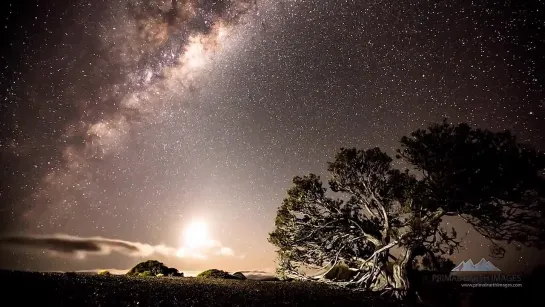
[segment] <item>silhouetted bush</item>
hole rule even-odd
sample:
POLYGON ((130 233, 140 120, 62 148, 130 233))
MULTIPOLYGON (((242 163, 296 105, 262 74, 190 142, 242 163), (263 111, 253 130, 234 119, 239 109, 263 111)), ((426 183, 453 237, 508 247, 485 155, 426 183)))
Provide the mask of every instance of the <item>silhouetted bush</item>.
POLYGON ((236 272, 232 274, 232 276, 240 280, 245 280, 248 278, 242 273, 240 272, 236 272))
POLYGON ((139 273, 138 276, 143 277, 147 277, 156 276, 154 275, 153 274, 153 273, 149 271, 146 271, 139 273))
POLYGON ((236 277, 231 275, 227 272, 221 270, 215 269, 209 269, 198 274, 197 277, 200 278, 209 278, 228 279, 239 279, 236 277))
POLYGON ((98 272, 98 275, 108 276, 112 274, 107 270, 102 270, 98 272))
POLYGON ((130 270, 127 274, 129 276, 141 276, 140 273, 148 272, 152 276, 156 276, 160 274, 164 276, 168 276, 183 277, 183 273, 179 272, 174 268, 170 268, 166 266, 162 263, 158 261, 154 260, 147 260, 149 261, 142 262, 138 264, 130 270))

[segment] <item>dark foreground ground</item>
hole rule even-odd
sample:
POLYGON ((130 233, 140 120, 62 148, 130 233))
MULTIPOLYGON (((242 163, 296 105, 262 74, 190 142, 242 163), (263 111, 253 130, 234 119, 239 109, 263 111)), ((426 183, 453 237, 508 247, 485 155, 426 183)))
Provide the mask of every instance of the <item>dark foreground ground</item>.
MULTIPOLYGON (((0 280, 2 284, 3 301, 8 302, 7 306, 139 306, 239 306, 243 307, 258 306, 374 306, 378 307, 397 306, 410 306, 410 304, 391 301, 372 293, 357 293, 331 288, 325 285, 306 282, 289 282, 224 280, 188 278, 104 276, 85 274, 42 273, 34 272, 0 271, 0 280)), ((466 290, 466 292, 452 291, 448 294, 439 294, 440 289, 428 289, 435 293, 435 300, 427 306, 537 306, 543 304, 543 288, 537 297, 528 296, 526 291, 511 289, 496 289, 490 290, 482 289, 466 290), (473 302, 467 301, 468 291, 473 291, 473 302), (534 298, 538 304, 533 304, 534 298)))
POLYGON ((45 273, 0 271, 0 279, 2 283, 3 301, 7 303, 8 297, 14 297, 13 303, 4 306, 81 306, 179 306, 238 306, 243 307, 260 306, 399 306, 398 304, 386 302, 384 298, 372 294, 356 293, 335 289, 322 285, 300 282, 284 282, 241 280, 222 280, 189 278, 105 276, 82 274, 69 275, 61 273, 45 273))

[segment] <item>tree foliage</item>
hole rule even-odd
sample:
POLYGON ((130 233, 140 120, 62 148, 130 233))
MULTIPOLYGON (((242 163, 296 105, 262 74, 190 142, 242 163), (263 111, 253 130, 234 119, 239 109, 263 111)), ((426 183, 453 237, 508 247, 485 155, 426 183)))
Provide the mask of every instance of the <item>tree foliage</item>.
POLYGON ((333 162, 328 163, 329 180, 327 189, 319 176, 312 174, 296 177, 277 213, 274 231, 270 233, 269 241, 277 247, 279 274, 308 278, 304 270, 330 268, 342 262, 358 274, 347 284, 379 291, 391 291, 398 296, 406 295, 408 289, 407 270, 411 268, 416 256, 424 256, 429 267, 442 268, 446 262, 439 256, 453 254, 462 242, 455 229, 445 229, 441 223, 444 216, 458 216, 494 243, 494 256, 503 256, 502 243, 518 242, 523 245, 541 248, 543 243, 545 181, 543 177, 545 166, 545 155, 530 147, 519 143, 509 131, 496 133, 487 130, 473 129, 466 124, 452 125, 445 121, 416 131, 402 138, 396 157, 411 168, 403 170, 394 167, 392 158, 378 148, 363 150, 352 148, 341 148, 333 162))
MULTIPOLYGON (((445 211, 445 215, 458 215, 469 223, 482 235, 494 241, 516 242, 526 246, 543 247, 544 238, 542 229, 545 225, 543 217, 545 186, 543 171, 545 167, 545 156, 531 147, 518 143, 515 137, 508 131, 497 133, 479 129, 472 129, 466 123, 455 126, 449 125, 446 121, 440 124, 431 125, 427 130, 417 130, 408 137, 403 137, 401 141, 402 148, 398 152, 398 156, 414 166, 424 178, 420 181, 425 188, 423 202, 428 211, 445 211)), ((503 256, 504 249, 495 244, 494 256, 503 256)))

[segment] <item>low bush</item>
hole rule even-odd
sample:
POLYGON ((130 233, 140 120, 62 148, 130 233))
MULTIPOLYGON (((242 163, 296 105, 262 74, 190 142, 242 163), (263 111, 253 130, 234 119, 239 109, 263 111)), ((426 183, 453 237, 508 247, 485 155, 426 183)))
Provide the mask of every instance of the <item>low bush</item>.
POLYGON ((107 270, 102 270, 98 272, 98 275, 108 276, 112 274, 107 270))
POLYGON ((221 270, 215 269, 210 269, 200 273, 195 277, 200 278, 208 278, 227 279, 238 279, 238 278, 231 275, 227 272, 221 270))
POLYGON ((168 276, 183 277, 183 273, 179 272, 174 268, 170 268, 166 266, 162 263, 158 261, 154 260, 147 260, 149 261, 142 262, 138 264, 130 270, 127 274, 129 276, 142 276, 141 273, 147 272, 152 276, 156 276, 160 274, 164 276, 168 276))

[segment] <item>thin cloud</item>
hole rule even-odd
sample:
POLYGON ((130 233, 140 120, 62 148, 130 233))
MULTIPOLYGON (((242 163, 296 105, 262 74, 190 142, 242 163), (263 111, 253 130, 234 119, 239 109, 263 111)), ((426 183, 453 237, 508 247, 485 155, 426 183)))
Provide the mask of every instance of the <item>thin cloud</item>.
POLYGON ((215 241, 215 246, 210 249, 203 251, 190 251, 165 245, 152 245, 144 243, 99 237, 80 237, 61 234, 55 234, 53 235, 30 235, 8 236, 0 237, 0 245, 8 247, 23 248, 44 251, 56 256, 66 256, 81 259, 95 255, 108 255, 114 252, 131 257, 146 257, 154 255, 158 255, 170 257, 206 259, 210 253, 220 256, 236 256, 232 249, 222 246, 219 242, 215 241))

